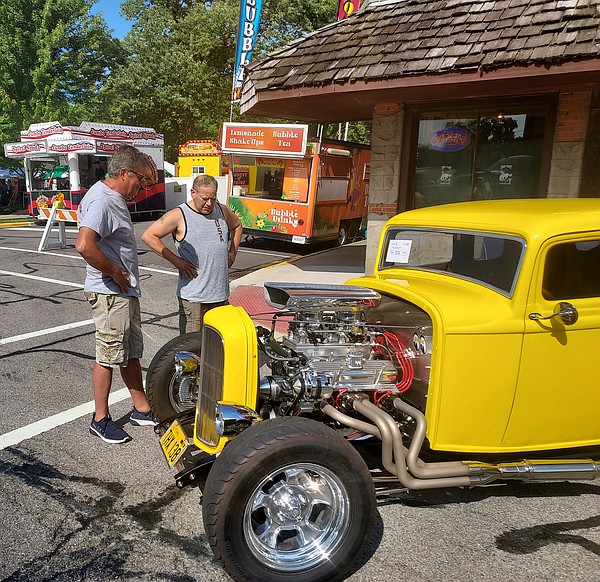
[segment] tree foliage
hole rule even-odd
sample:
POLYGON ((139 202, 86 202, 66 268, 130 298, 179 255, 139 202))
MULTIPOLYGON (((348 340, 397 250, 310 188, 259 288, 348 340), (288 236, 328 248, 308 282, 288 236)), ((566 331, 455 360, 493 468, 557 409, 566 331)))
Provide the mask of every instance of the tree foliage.
POLYGON ((0 20, 3 24, 0 33, 0 144, 18 140, 19 132, 32 123, 57 120, 64 124, 77 124, 86 119, 102 121, 108 108, 104 87, 112 68, 123 56, 119 40, 113 38, 102 17, 88 14, 93 0, 1 0, 0 5, 0 20))
MULTIPOLYGON (((122 0, 121 12, 134 23, 131 32, 121 41, 112 37, 104 19, 89 12, 95 0, 1 0, 0 21, 11 24, 0 29, 0 142, 17 141, 20 131, 31 123, 56 120, 68 126, 86 120, 152 127, 165 135, 165 158, 172 161, 176 159, 178 145, 190 139, 216 139, 222 123, 229 120, 254 121, 258 119, 240 115, 236 105, 232 111, 230 102, 240 6, 240 0, 122 0)), ((263 0, 257 43, 253 52, 254 59, 335 20, 338 0, 263 0)), ((360 142, 365 129, 359 125, 350 129, 349 138, 360 142)), ((333 136, 340 129, 336 126, 326 131, 333 136)))
MULTIPOLYGON (((216 139, 222 123, 230 119, 230 101, 240 5, 239 0, 218 0, 202 2, 171 0, 124 0, 123 11, 135 23, 130 33, 124 40, 124 45, 130 56, 126 64, 114 71, 110 83, 110 91, 115 103, 115 113, 121 122, 152 127, 165 134, 165 151, 167 159, 174 160, 177 155, 177 145, 191 139, 216 139)), ((253 59, 281 45, 335 20, 337 0, 264 0, 257 44, 253 53, 253 59)), ((234 119, 240 118, 237 108, 233 110, 234 119)))

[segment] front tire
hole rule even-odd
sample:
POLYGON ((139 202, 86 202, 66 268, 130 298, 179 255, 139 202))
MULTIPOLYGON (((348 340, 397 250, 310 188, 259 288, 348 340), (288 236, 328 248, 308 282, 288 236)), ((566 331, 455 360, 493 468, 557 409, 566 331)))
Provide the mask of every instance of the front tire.
POLYGON ((283 417, 261 422, 246 430, 226 447, 209 473, 203 495, 203 514, 205 530, 214 554, 231 577, 238 581, 282 582, 311 582, 341 580, 360 556, 369 539, 375 513, 375 491, 367 466, 352 446, 325 425, 301 417, 283 417))
POLYGON ((163 346, 156 354, 148 367, 146 375, 146 394, 152 410, 159 421, 162 422, 179 414, 195 408, 197 399, 196 386, 191 386, 188 382, 182 383, 176 378, 174 360, 175 354, 180 351, 190 351, 200 356, 201 344, 201 334, 197 332, 191 332, 176 337, 163 346))

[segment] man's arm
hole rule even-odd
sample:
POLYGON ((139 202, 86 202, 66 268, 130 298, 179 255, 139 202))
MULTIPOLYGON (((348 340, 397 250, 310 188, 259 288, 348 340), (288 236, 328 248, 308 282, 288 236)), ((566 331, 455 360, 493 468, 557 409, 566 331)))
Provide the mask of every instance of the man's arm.
POLYGON ((231 209, 226 206, 223 206, 227 223, 231 234, 231 239, 228 257, 228 266, 231 267, 235 261, 243 233, 243 229, 242 224, 238 216, 231 209))
POLYGON ((173 233, 177 234, 183 221, 183 216, 180 208, 174 208, 168 212, 162 217, 150 225, 144 232, 141 237, 142 241, 155 253, 172 263, 179 271, 184 276, 188 278, 195 278, 198 273, 198 266, 191 263, 183 259, 171 250, 162 242, 162 238, 173 233))
POLYGON ((121 270, 118 266, 111 262, 102 251, 97 243, 100 238, 98 234, 92 229, 88 227, 82 226, 79 230, 75 243, 75 248, 88 264, 100 271, 104 275, 110 277, 117 283, 122 293, 127 293, 131 286, 128 279, 129 272, 121 270))

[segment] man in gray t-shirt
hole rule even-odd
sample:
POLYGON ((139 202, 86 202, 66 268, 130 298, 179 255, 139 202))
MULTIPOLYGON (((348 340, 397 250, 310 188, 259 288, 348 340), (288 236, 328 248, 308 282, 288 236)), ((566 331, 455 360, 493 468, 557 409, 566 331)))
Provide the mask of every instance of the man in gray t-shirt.
POLYGON ((96 331, 96 358, 92 370, 92 385, 94 394, 95 410, 90 426, 90 433, 109 443, 124 443, 131 437, 110 418, 108 400, 112 383, 113 369, 118 368, 132 398, 134 408, 129 418, 132 425, 156 425, 143 386, 140 360, 143 350, 139 299, 140 295, 136 241, 132 222, 126 202, 134 199, 142 188, 150 188, 154 183, 154 172, 149 160, 141 151, 131 146, 120 146, 108 164, 108 177, 94 184, 83 198, 78 210, 79 230, 75 245, 77 250, 87 263, 84 295, 91 307, 96 331))

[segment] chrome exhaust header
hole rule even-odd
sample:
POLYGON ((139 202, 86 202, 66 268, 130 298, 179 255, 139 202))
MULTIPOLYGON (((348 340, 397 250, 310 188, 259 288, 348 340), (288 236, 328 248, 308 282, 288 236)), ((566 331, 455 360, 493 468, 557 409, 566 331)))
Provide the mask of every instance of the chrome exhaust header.
POLYGON ((354 396, 349 402, 354 410, 371 422, 366 422, 348 415, 328 404, 322 405, 322 411, 336 421, 347 426, 375 436, 382 440, 382 464, 387 471, 396 476, 399 482, 407 489, 422 489, 443 488, 455 486, 483 486, 498 480, 518 480, 526 482, 563 481, 570 480, 592 480, 600 477, 600 462, 589 459, 569 459, 523 460, 493 464, 474 461, 457 461, 434 463, 425 463, 419 456, 426 433, 426 419, 422 412, 396 397, 392 401, 396 408, 414 419, 416 423, 416 429, 411 445, 407 449, 403 444, 400 430, 392 416, 366 399, 354 396))

